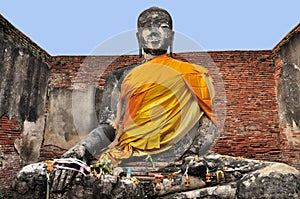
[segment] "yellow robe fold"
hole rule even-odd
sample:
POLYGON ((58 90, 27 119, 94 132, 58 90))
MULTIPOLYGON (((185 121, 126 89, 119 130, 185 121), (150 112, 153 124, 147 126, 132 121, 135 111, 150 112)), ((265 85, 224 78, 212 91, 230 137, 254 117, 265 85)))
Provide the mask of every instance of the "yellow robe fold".
POLYGON ((216 122, 212 109, 212 99, 214 95, 214 89, 212 81, 208 74, 208 70, 201 66, 176 60, 165 55, 162 55, 137 67, 128 73, 122 82, 121 91, 121 100, 125 102, 125 110, 122 122, 123 127, 119 139, 104 153, 112 159, 120 159, 130 157, 133 152, 136 155, 142 155, 161 152, 167 149, 177 142, 190 131, 199 120, 204 112, 215 124, 216 122))

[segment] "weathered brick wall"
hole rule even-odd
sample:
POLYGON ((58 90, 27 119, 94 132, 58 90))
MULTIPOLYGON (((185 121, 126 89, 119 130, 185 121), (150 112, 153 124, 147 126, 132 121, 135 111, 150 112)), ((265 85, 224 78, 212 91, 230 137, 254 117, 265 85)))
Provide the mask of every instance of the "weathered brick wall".
POLYGON ((44 136, 44 146, 42 150, 44 154, 50 154, 54 147, 58 147, 65 150, 69 148, 79 141, 80 137, 88 133, 99 124, 95 115, 99 115, 99 108, 104 82, 104 76, 108 74, 111 71, 119 67, 124 67, 141 60, 135 55, 131 56, 59 56, 53 57, 51 69, 51 74, 49 79, 48 98, 48 102, 47 123, 44 136), (80 96, 81 97, 76 99, 75 95, 80 96), (78 117, 75 113, 80 112, 78 117), (78 110, 81 106, 83 110, 78 110), (77 105, 74 107, 73 103, 77 105))
POLYGON ((300 44, 300 23, 295 28, 288 33, 285 37, 273 50, 273 58, 276 69, 275 75, 277 99, 278 103, 279 118, 281 130, 280 136, 281 144, 282 160, 290 165, 294 166, 300 170, 300 106, 299 102, 300 96, 300 44))
POLYGON ((3 189, 9 188, 14 177, 16 173, 20 168, 20 158, 14 148, 14 143, 15 139, 20 138, 22 127, 21 123, 19 122, 14 118, 10 119, 4 116, 0 118, 0 190, 3 189))
POLYGON ((278 117, 277 106, 275 89, 274 70, 271 59, 271 51, 245 51, 243 52, 223 52, 219 55, 215 54, 212 56, 223 75, 227 100, 227 113, 225 123, 224 133, 219 139, 214 148, 218 153, 257 159, 264 160, 278 161, 280 158, 280 144, 279 135, 280 131, 278 121, 278 117), (214 58, 216 55, 217 59, 214 58))
POLYGON ((99 89, 103 89, 104 82, 104 77, 111 71, 121 67, 125 67, 142 61, 142 59, 135 55, 130 55, 126 56, 53 56, 51 64, 51 74, 49 84, 50 89, 58 88, 65 87, 63 88, 73 89, 77 84, 82 83, 89 84, 99 88, 99 89))
POLYGON ((20 169, 21 165, 32 163, 38 160, 39 151, 43 138, 43 133, 45 113, 44 107, 46 102, 46 94, 48 83, 47 79, 50 71, 47 61, 51 58, 48 54, 22 33, 0 15, 0 151, 3 155, 0 160, 2 164, 0 168, 0 189, 9 188, 11 180, 20 169))

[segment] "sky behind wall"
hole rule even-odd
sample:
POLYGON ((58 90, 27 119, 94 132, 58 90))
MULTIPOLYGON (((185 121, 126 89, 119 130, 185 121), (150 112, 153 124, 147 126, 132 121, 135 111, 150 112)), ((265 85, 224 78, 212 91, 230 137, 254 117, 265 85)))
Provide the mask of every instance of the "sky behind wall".
MULTIPOLYGON (((137 17, 143 10, 152 6, 162 7, 171 13, 174 23, 174 29, 177 34, 175 38, 191 48, 190 51, 203 50, 258 50, 271 49, 294 27, 300 22, 300 0, 251 0, 246 1, 236 0, 185 0, 113 0, 106 1, 92 0, 83 1, 71 0, 53 0, 49 1, 31 0, 22 1, 12 0, 0 0, 0 13, 16 27, 49 53, 53 55, 89 55, 101 46, 102 54, 112 54, 114 53, 105 47, 119 48, 126 46, 125 49, 118 49, 116 53, 132 51, 126 42, 136 47, 135 35, 137 17)), ((180 43, 174 46, 174 51, 186 51, 180 43)))

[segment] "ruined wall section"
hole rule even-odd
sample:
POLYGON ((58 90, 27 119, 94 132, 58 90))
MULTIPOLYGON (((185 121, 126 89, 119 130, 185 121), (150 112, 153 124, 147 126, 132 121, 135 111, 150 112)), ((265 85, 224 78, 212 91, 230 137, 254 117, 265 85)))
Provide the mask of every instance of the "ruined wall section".
POLYGON ((58 156, 78 142, 83 137, 96 127, 98 126, 99 122, 98 120, 99 116, 100 102, 102 98, 102 93, 105 80, 104 79, 109 72, 121 67, 125 67, 140 60, 138 56, 132 55, 134 56, 54 56, 51 65, 51 74, 49 80, 49 100, 44 142, 41 153, 42 153, 44 158, 53 158, 53 152, 61 151, 54 156, 58 156))
POLYGON ((279 45, 274 48, 274 62, 276 66, 276 75, 277 91, 278 107, 280 122, 281 130, 281 145, 282 155, 283 161, 299 169, 300 169, 300 100, 300 27, 298 24, 295 29, 290 32, 279 45))
POLYGON ((20 165, 27 164, 38 160, 40 147, 43 139, 44 119, 48 78, 50 71, 49 67, 46 63, 50 56, 33 42, 18 30, 0 15, 0 106, 0 151, 1 155, 0 164, 0 189, 8 187, 15 173, 20 169, 20 165))
POLYGON ((20 158, 18 154, 16 152, 14 148, 14 144, 15 140, 20 138, 21 134, 22 126, 20 122, 19 122, 14 118, 7 118, 6 116, 2 116, 0 119, 0 190, 5 189, 10 187, 12 181, 15 174, 19 171, 21 167, 20 162, 20 158))

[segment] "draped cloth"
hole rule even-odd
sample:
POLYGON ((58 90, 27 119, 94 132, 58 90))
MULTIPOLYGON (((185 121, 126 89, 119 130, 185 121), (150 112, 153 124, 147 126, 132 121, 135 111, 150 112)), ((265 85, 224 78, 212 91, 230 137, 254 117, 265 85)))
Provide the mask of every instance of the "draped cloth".
POLYGON ((118 129, 118 135, 116 139, 101 156, 106 156, 115 161, 119 159, 128 158, 132 155, 145 155, 153 153, 158 153, 166 150, 185 136, 195 125, 204 113, 216 124, 216 120, 212 108, 212 101, 214 94, 214 88, 212 78, 210 77, 207 69, 201 66, 176 60, 166 55, 161 55, 135 68, 126 75, 121 86, 120 100, 124 102, 121 124, 122 128, 118 129))

